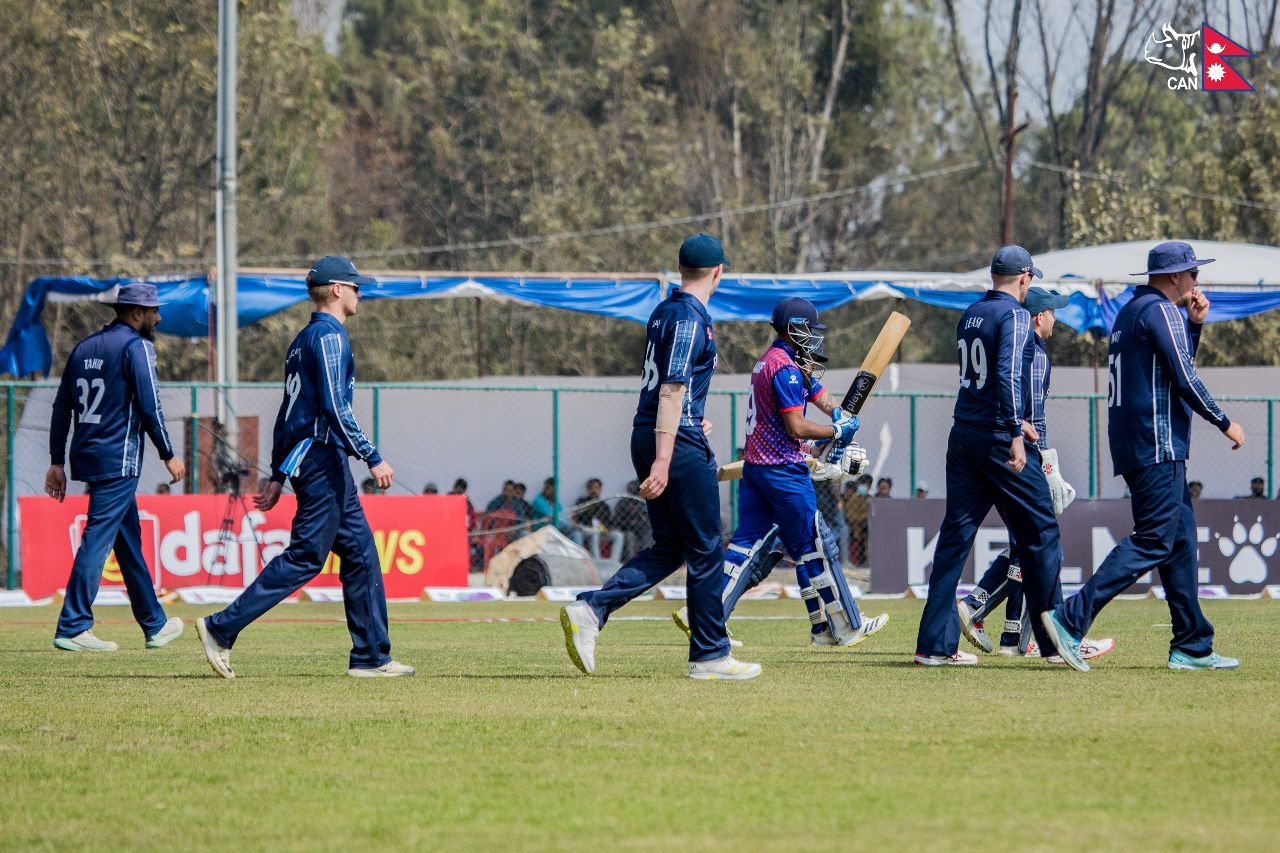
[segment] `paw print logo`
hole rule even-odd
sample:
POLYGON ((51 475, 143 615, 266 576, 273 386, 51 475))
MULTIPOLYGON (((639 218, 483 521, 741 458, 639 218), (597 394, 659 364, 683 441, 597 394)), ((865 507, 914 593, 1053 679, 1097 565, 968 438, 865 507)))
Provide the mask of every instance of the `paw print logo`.
POLYGON ((1280 534, 1267 538, 1260 515, 1248 529, 1236 516, 1230 537, 1215 533, 1220 551, 1224 557, 1232 558, 1229 567, 1229 576, 1234 583, 1263 583, 1267 578, 1267 564, 1266 559, 1274 555, 1280 542, 1280 534))

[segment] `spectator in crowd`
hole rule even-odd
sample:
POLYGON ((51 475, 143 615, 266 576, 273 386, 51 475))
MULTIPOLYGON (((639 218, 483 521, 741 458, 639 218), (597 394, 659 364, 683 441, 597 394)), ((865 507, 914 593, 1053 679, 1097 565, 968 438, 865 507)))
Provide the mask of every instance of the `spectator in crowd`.
POLYGON ((466 479, 458 477, 449 493, 451 495, 460 495, 464 497, 466 508, 466 526, 469 531, 476 529, 476 513, 473 505, 467 493, 468 487, 468 483, 466 479))
POLYGON ((915 492, 915 499, 924 499, 928 498, 929 488, 927 481, 922 480, 917 485, 915 492))
POLYGON ((525 483, 519 482, 514 484, 512 505, 517 517, 523 523, 523 531, 521 535, 527 534, 530 529, 529 523, 533 516, 531 505, 526 499, 527 488, 525 483))
POLYGON ((531 507, 532 513, 532 527, 535 531, 552 523, 563 533, 569 535, 572 531, 572 526, 563 519, 563 509, 556 494, 556 482, 554 478, 547 478, 544 482, 543 490, 534 500, 531 507))
POLYGON ((486 529, 502 528, 508 530, 513 527, 518 528, 511 532, 511 539, 520 538, 529 533, 530 505, 523 499, 524 487, 512 480, 505 480, 501 493, 491 500, 486 507, 486 516, 493 513, 500 513, 503 517, 499 519, 487 518, 484 524, 486 529))
POLYGON ((892 498, 891 491, 893 484, 892 478, 882 477, 876 483, 876 488, 875 497, 880 498, 892 498))
POLYGON ((1197 499, 1200 497, 1203 490, 1203 483, 1199 481, 1190 481, 1188 484, 1188 489, 1191 499, 1197 499))
POLYGON ((1238 498, 1249 499, 1267 499, 1265 486, 1266 484, 1264 478, 1260 477, 1254 477, 1250 483, 1250 493, 1246 495, 1237 496, 1238 498))
POLYGON ((437 484, 433 482, 427 482, 423 489, 422 494, 427 495, 436 495, 439 493, 437 484))
POLYGON ((845 521, 850 537, 850 546, 849 561, 856 565, 867 565, 867 535, 869 502, 872 479, 869 475, 864 474, 856 480, 846 484, 843 499, 845 521))
POLYGON ((609 543, 609 559, 620 562, 624 541, 624 534, 617 530, 609 530, 613 525, 612 513, 609 506, 601 499, 602 481, 597 478, 591 478, 585 483, 586 493, 577 499, 571 518, 575 524, 574 535, 575 541, 580 539, 596 560, 603 559, 601 548, 601 538, 606 536, 609 543))
POLYGON ((158 495, 166 495, 171 494, 170 484, 167 482, 161 482, 156 485, 154 493, 158 495))
POLYGON ((448 494, 463 496, 465 504, 465 521, 468 537, 470 560, 470 571, 474 573, 484 571, 484 549, 478 536, 472 534, 478 529, 478 518, 474 506, 467 493, 468 483, 465 478, 457 478, 448 494))
POLYGON ((360 490, 362 494, 373 495, 378 493, 376 480, 371 477, 364 479, 361 484, 360 490))
POLYGON ((503 484, 500 494, 493 498, 486 507, 486 512, 493 512, 503 510, 514 511, 515 481, 507 479, 503 484))
POLYGON ((639 492, 639 480, 631 480, 626 487, 626 494, 620 498, 613 510, 614 526, 625 534, 626 539, 624 559, 629 559, 637 553, 653 544, 652 531, 645 503, 639 492))
POLYGON ((841 560, 847 563, 849 556, 850 530, 844 518, 842 501, 837 491, 838 479, 813 482, 816 496, 816 505, 824 520, 836 539, 841 560))

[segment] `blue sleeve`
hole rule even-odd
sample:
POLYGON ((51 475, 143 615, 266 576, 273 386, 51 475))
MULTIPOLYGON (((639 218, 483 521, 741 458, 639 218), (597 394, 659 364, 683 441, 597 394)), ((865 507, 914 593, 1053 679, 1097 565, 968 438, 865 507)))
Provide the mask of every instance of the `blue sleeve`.
POLYGON ((1153 348, 1165 365, 1176 393, 1202 417, 1224 431, 1230 426, 1231 422, 1213 398, 1195 370, 1191 349, 1192 343, 1185 327, 1182 313, 1171 302, 1161 301, 1155 310, 1147 313, 1145 325, 1149 333, 1153 348))
POLYGON ((322 406, 332 431, 340 440, 347 452, 368 463, 371 468, 380 464, 382 460, 376 449, 365 435, 356 421, 346 396, 346 390, 352 378, 348 375, 346 346, 342 335, 334 333, 322 336, 319 341, 318 380, 322 406))
POLYGON ((273 437, 271 461, 271 479, 279 483, 283 483, 288 478, 283 469, 286 457, 292 448, 286 447, 286 416, 289 398, 287 390, 278 411, 273 431, 273 437))
POLYGON ((164 422, 164 416, 158 393, 158 380, 155 367, 156 363, 155 349, 149 340, 139 338, 128 345, 125 351, 125 375, 132 388, 143 427, 158 451, 162 462, 173 458, 174 450, 164 422))
POLYGON ((997 421, 996 426, 1015 438, 1020 435, 1024 411, 1023 365, 1026 347, 1031 345, 1030 328, 1030 316, 1023 308, 1015 308, 1001 318, 996 330, 996 362, 990 380, 995 383, 997 421))
POLYGON ((1203 325, 1192 323, 1188 320, 1187 328, 1188 327, 1189 349, 1192 359, 1197 354, 1203 325))
POLYGON ((806 401, 806 390, 801 372, 797 367, 787 366, 778 370, 772 380, 773 389, 779 412, 784 412, 803 408, 806 401))
POLYGON ((814 402, 826 392, 826 388, 820 384, 817 380, 813 380, 810 385, 810 389, 808 399, 810 402, 814 402))
POLYGON ((49 444, 51 465, 65 465, 67 439, 69 434, 73 415, 73 395, 72 387, 74 380, 71 367, 71 358, 69 358, 64 368, 53 404, 49 444))
POLYGON ((706 332, 702 329, 702 325, 694 316, 690 315, 664 327, 662 340, 657 353, 657 364, 659 372, 659 384, 691 384, 693 366, 705 343, 706 332))

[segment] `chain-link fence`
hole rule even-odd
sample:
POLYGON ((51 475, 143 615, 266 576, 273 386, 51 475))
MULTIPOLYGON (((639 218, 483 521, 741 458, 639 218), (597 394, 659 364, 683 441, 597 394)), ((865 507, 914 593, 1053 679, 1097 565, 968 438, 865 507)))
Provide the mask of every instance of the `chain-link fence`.
MULTIPOLYGON (((524 501, 532 506, 544 491, 564 509, 559 521, 568 532, 577 526, 572 507, 590 497, 586 481, 600 479, 600 494, 612 511, 634 516, 641 503, 626 496, 635 489, 628 442, 637 391, 632 387, 427 384, 357 385, 353 406, 355 415, 397 474, 392 495, 463 489, 480 516, 502 492, 506 480, 525 485, 524 501)), ((226 471, 238 469, 243 488, 256 491, 258 479, 269 474, 273 425, 282 394, 276 384, 235 385, 228 402, 239 429, 238 455, 229 454, 218 421, 219 387, 209 384, 164 383, 160 393, 174 447, 188 462, 188 480, 173 487, 175 494, 224 490, 226 471)), ((945 497, 945 450, 955 395, 942 392, 880 392, 864 414, 858 440, 869 452, 873 478, 891 480, 891 497, 945 497)), ((1277 397, 1220 397, 1230 417, 1244 426, 1249 441, 1236 453, 1217 431, 1196 419, 1188 477, 1203 483, 1205 498, 1228 498, 1248 494, 1252 477, 1263 477, 1265 495, 1274 496, 1274 426, 1277 397)), ((3 573, 10 589, 17 583, 17 497, 42 494, 48 459, 48 434, 54 383, 5 383, 3 389, 5 495, 3 573)), ((1050 444, 1058 449, 1062 470, 1083 497, 1123 497, 1124 482, 1112 476, 1107 440, 1105 395, 1052 395, 1048 410, 1050 444)), ((747 391, 711 391, 705 415, 714 424, 710 444, 721 463, 734 459, 744 440, 747 391)), ((145 452, 140 490, 155 492, 168 477, 155 453, 145 452)), ((736 524, 736 490, 725 484, 720 497, 726 532, 736 524)), ((352 468, 358 482, 368 475, 358 463, 352 468)), ((624 556, 642 536, 629 536, 624 556)), ((73 483, 70 493, 81 493, 82 485, 73 483)))

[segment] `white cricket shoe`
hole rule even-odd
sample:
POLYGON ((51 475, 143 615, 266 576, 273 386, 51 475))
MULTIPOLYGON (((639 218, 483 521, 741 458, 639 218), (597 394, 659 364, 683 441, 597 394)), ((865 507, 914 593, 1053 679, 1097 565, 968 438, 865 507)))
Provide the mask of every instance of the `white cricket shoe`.
MULTIPOLYGON (((1028 651, 1024 653, 1018 645, 1001 645, 998 650, 999 655, 1011 657, 1017 657, 1031 654, 1031 650, 1035 648, 1035 644, 1033 640, 1028 651)), ((1034 654, 1038 657, 1038 651, 1034 654)))
POLYGON ((213 670, 218 676, 229 679, 234 679, 235 675, 229 662, 230 649, 221 646, 209 632, 206 626, 206 617, 201 617, 196 620, 196 629, 206 656, 213 670))
POLYGON ((985 631, 983 621, 974 619, 975 610, 963 599, 958 599, 956 606, 962 633, 969 642, 984 653, 990 653, 992 649, 992 643, 985 631))
POLYGON ((709 661, 695 662, 690 662, 688 666, 688 674, 690 678, 697 680, 750 680, 760 675, 762 671, 760 664, 740 662, 730 655, 709 661))
POLYGON ((347 674, 352 677, 363 678, 398 677, 413 676, 416 671, 414 667, 392 660, 376 668, 349 668, 347 674))
MULTIPOLYGON (((1086 637, 1080 644, 1077 651, 1082 660, 1092 660, 1106 655, 1114 649, 1115 641, 1111 638, 1104 638, 1097 641, 1086 637)), ((1056 654, 1045 658, 1046 662, 1053 664, 1065 664, 1066 662, 1061 655, 1056 654)), ((1029 648, 1028 656, 1040 656, 1034 640, 1029 648)))
POLYGON ((835 647, 839 645, 832 633, 829 626, 818 633, 811 633, 810 645, 813 647, 835 647))
POLYGON ((971 666, 977 664, 979 658, 975 655, 958 650, 955 654, 949 656, 941 655, 927 655, 915 654, 913 660, 914 664, 922 666, 971 666))
POLYGON ((183 632, 185 627, 183 621, 177 617, 170 617, 158 632, 146 640, 145 647, 149 649, 157 649, 162 648, 178 638, 183 632))
POLYGON ((572 662, 585 674, 592 674, 595 669, 595 645, 597 636, 600 630, 600 624, 594 610, 584 601, 575 601, 561 608, 560 620, 564 633, 567 651, 572 662))
POLYGON ((852 647, 881 630, 889 620, 889 614, 883 613, 871 618, 863 618, 859 627, 844 638, 840 645, 844 647, 852 647))
POLYGON ((53 643, 54 647, 61 650, 72 651, 115 652, 119 648, 115 642, 99 640, 91 631, 85 631, 73 637, 55 637, 53 643))
MULTIPOLYGON (((688 625, 688 610, 687 606, 683 606, 676 611, 672 615, 673 622, 683 631, 687 639, 691 639, 691 631, 688 625)), ((731 648, 742 648, 743 644, 741 640, 734 639, 726 624, 726 632, 728 635, 731 648)))

